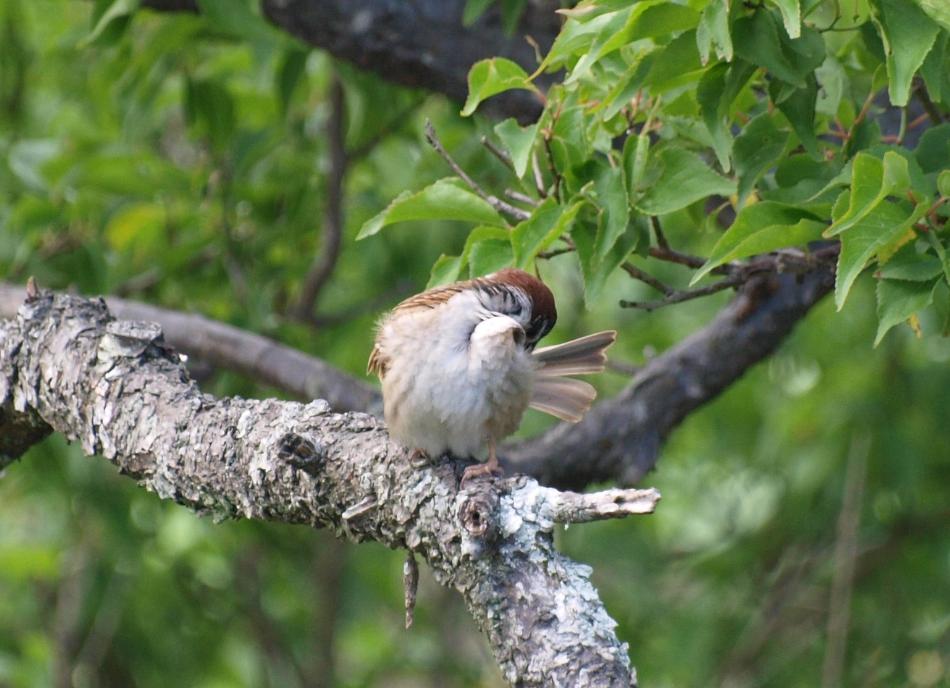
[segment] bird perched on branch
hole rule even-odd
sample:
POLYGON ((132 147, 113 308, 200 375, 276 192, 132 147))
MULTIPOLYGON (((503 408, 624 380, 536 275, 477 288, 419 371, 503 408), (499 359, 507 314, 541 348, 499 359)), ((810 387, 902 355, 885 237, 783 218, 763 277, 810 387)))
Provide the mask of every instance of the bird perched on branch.
POLYGON ((391 436, 418 455, 437 456, 447 451, 458 457, 475 457, 487 444, 488 462, 467 467, 462 480, 499 471, 496 444, 516 430, 528 406, 570 422, 580 421, 597 394, 590 384, 567 376, 603 371, 606 361, 605 350, 615 341, 616 331, 604 331, 554 346, 536 349, 537 342, 551 330, 557 318, 553 294, 543 282, 523 270, 505 269, 485 277, 437 287, 406 299, 381 320, 367 369, 381 378, 386 422, 391 436))

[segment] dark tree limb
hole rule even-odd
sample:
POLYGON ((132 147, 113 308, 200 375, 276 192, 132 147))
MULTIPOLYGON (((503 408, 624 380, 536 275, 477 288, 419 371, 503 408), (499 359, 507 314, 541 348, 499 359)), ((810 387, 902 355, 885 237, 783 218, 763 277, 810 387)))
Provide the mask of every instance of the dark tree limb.
MULTIPOLYGON (((511 36, 505 35, 497 7, 492 8, 470 27, 463 26, 462 17, 466 0, 305 0, 262 0, 262 10, 268 19, 294 36, 395 83, 442 93, 459 102, 467 98, 467 70, 478 60, 498 56, 510 58, 532 72, 537 63, 534 50, 523 37, 529 33, 546 52, 561 26, 555 11, 559 3, 541 0, 527 3, 519 28, 511 36)), ((512 91, 486 103, 483 110, 497 115, 514 116, 524 121, 533 121, 540 114, 542 106, 535 96, 525 91, 512 91)))
MULTIPOLYGON (((447 461, 415 468, 404 450, 390 442, 378 419, 365 413, 335 413, 323 399, 306 404, 273 400, 218 399, 202 393, 190 379, 178 355, 165 345, 160 327, 152 323, 113 320, 102 300, 43 293, 30 296, 14 320, 0 321, 0 406, 11 409, 6 422, 16 422, 19 415, 35 413, 55 431, 80 444, 87 454, 100 454, 158 496, 218 517, 243 517, 328 528, 355 541, 375 540, 391 548, 405 549, 426 560, 438 582, 459 592, 487 640, 507 682, 520 686, 635 686, 637 677, 589 578, 591 570, 555 552, 552 535, 554 524, 651 512, 660 496, 655 490, 631 490, 579 495, 561 493, 527 478, 477 481, 460 491, 461 462, 447 461)), ((0 469, 11 461, 0 456, 0 469)))
MULTIPOLYGON (((560 29, 560 20, 555 11, 560 4, 551 0, 532 0, 527 3, 518 27, 510 36, 504 32, 498 7, 491 8, 471 26, 465 27, 461 21, 466 0, 337 0, 261 0, 264 16, 277 26, 307 43, 396 84, 442 93, 461 103, 467 97, 467 75, 470 67, 479 60, 499 56, 514 60, 531 73, 537 65, 535 50, 524 37, 529 35, 545 53, 560 29)), ((536 96, 526 91, 512 91, 490 99, 480 109, 499 118, 513 116, 524 122, 535 121, 543 107, 536 96)), ((143 5, 159 11, 198 11, 196 0, 144 0, 143 5)))
POLYGON ((324 225, 321 250, 314 260, 305 277, 300 296, 293 310, 295 317, 305 321, 314 317, 314 310, 321 292, 332 276, 341 252, 344 220, 343 205, 344 185, 348 164, 347 154, 345 148, 345 125, 346 111, 343 85, 338 75, 334 74, 330 89, 330 112, 327 124, 327 143, 329 151, 329 168, 326 178, 324 225))
POLYGON ((715 398, 754 365, 773 352, 804 316, 834 286, 833 267, 820 267, 805 275, 761 275, 744 285, 737 296, 710 324, 647 363, 620 394, 595 406, 578 425, 560 424, 544 434, 511 447, 501 460, 507 470, 533 475, 544 484, 571 489, 602 481, 617 481, 623 485, 636 484, 655 465, 662 444, 673 429, 698 407, 715 398))

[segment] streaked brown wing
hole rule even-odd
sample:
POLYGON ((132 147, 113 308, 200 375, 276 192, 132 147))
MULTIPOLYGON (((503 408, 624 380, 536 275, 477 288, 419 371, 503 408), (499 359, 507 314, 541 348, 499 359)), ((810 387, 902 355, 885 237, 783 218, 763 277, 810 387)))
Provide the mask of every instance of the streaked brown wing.
POLYGON ((454 283, 433 288, 410 297, 406 299, 393 308, 393 313, 402 312, 419 309, 431 309, 444 303, 453 296, 464 290, 472 285, 473 281, 469 280, 454 283))

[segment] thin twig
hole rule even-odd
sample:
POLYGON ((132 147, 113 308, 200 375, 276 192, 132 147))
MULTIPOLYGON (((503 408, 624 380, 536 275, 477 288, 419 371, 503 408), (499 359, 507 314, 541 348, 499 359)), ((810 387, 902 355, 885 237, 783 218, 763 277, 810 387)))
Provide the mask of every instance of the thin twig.
POLYGON ((621 265, 622 269, 628 273, 631 277, 647 284, 666 296, 670 296, 675 293, 675 290, 651 275, 641 270, 630 262, 626 262, 621 265))
POLYGON ((660 246, 649 248, 649 255, 656 259, 683 265, 695 269, 702 267, 706 263, 705 259, 676 251, 672 249, 667 245, 666 247, 660 246))
POLYGON ((510 171, 515 172, 514 164, 507 152, 500 148, 486 136, 482 136, 480 140, 483 146, 508 168, 510 171))
POLYGON ((535 207, 539 205, 538 200, 512 189, 505 189, 505 195, 510 199, 535 207))
POLYGON ((868 456, 870 448, 870 436, 866 431, 853 437, 849 454, 843 500, 837 523, 837 535, 834 554, 834 574, 829 604, 829 612, 827 628, 827 642, 822 674, 822 687, 833 688, 840 685, 844 666, 856 559, 858 555, 858 532, 868 456))
POLYGON ((669 244, 664 234, 658 217, 654 215, 655 216, 650 216, 650 221, 656 237, 659 247, 665 250, 669 250, 670 248, 669 244))
POLYGON ((747 281, 748 277, 736 274, 705 287, 689 290, 675 291, 659 300, 644 302, 621 300, 619 305, 624 308, 634 308, 644 310, 649 312, 670 305, 710 295, 726 289, 738 286, 747 281))
POLYGON ((557 256, 575 251, 577 249, 573 246, 566 246, 564 247, 541 252, 538 255, 539 258, 546 259, 550 259, 557 256))
POLYGON ((541 198, 547 198, 548 194, 542 176, 536 153, 532 153, 532 168, 534 180, 537 192, 541 198))
POLYGON ((931 100, 922 81, 918 81, 914 89, 914 94, 921 104, 934 125, 939 125, 944 121, 944 117, 937 106, 931 100))
POLYGON ((495 196, 488 193, 469 176, 448 153, 442 144, 435 131, 431 121, 426 120, 425 127, 425 135, 428 142, 462 180, 477 194, 499 212, 520 221, 526 220, 531 217, 531 213, 511 205, 495 196))
POLYGON ((552 194, 556 199, 560 200, 560 191, 562 178, 560 172, 558 171, 554 161, 553 152, 551 148, 549 136, 547 132, 542 138, 550 171, 553 178, 553 189, 552 194))
POLYGON ((327 139, 329 150, 330 166, 327 176, 326 208, 324 216, 324 232, 322 252, 315 258, 304 280, 299 299, 291 311, 301 321, 312 315, 321 291, 329 281, 334 271, 341 251, 343 228, 343 193, 348 160, 345 149, 345 93, 339 76, 335 74, 330 89, 330 114, 327 124, 327 139))

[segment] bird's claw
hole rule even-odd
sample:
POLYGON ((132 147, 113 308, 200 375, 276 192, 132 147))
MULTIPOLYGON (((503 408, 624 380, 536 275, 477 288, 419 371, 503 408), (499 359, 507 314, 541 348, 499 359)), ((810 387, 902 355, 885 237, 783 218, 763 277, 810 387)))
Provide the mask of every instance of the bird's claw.
POLYGON ((423 449, 415 448, 410 454, 409 458, 411 465, 415 468, 421 468, 427 466, 431 460, 429 456, 423 449))
POLYGON ((505 473, 500 466, 488 463, 471 465, 465 468, 460 483, 460 488, 464 488, 468 481, 485 475, 492 476, 501 476, 505 473))

